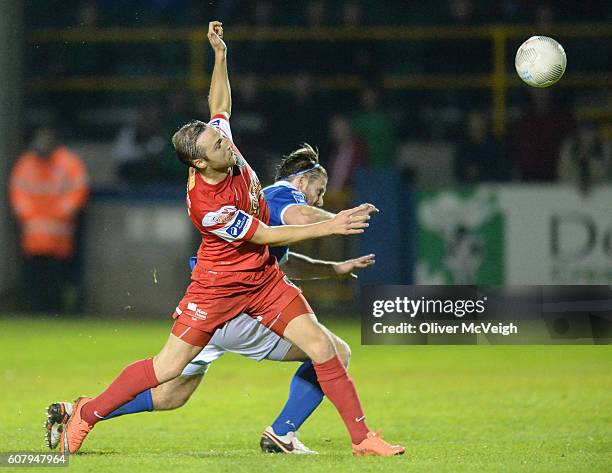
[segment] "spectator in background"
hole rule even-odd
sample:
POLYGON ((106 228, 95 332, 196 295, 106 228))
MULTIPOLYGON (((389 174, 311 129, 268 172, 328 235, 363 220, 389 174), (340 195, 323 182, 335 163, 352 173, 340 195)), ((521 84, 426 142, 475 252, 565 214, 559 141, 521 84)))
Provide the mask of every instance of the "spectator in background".
POLYGON ((556 180, 560 148, 562 142, 572 131, 574 127, 572 115, 560 105, 558 101, 554 100, 550 89, 538 89, 532 88, 529 90, 530 96, 530 105, 524 114, 516 123, 510 134, 511 138, 511 158, 522 179, 526 181, 532 181, 551 182, 556 180))
POLYGON ((578 187, 583 193, 587 194, 593 185, 612 182, 612 144, 608 141, 603 141, 598 134, 594 124, 588 123, 580 126, 576 133, 568 137, 563 143, 561 148, 558 172, 559 181, 568 184, 578 187))
POLYGON ((87 201, 89 190, 86 168, 79 157, 60 144, 56 131, 48 127, 43 127, 35 132, 30 150, 23 153, 17 160, 11 174, 9 187, 11 207, 19 223, 21 234, 21 254, 23 258, 23 298, 27 309, 37 312, 58 312, 62 310, 64 296, 69 278, 70 264, 74 255, 75 241, 75 226, 77 218, 87 201))
MULTIPOLYGON (((560 98, 553 95, 553 90, 529 88, 529 106, 523 115, 516 123, 510 134, 511 144, 511 157, 520 174, 522 180, 531 181, 551 182, 557 180, 557 175, 561 144, 565 138, 574 131, 574 122, 573 117, 569 111, 565 109, 560 98)), ((543 2, 537 5, 534 10, 534 21, 538 30, 545 34, 554 24, 555 12, 550 3, 543 2)))
POLYGON ((118 172, 121 178, 128 182, 154 182, 164 178, 162 166, 167 138, 163 136, 162 121, 162 112, 156 104, 149 104, 142 109, 135 125, 127 125, 121 128, 116 139, 114 151, 118 162, 118 172))
POLYGON ((362 90, 361 95, 361 110, 354 116, 353 125, 356 132, 365 141, 367 148, 367 159, 370 165, 377 167, 389 167, 394 165, 395 161, 395 126, 391 117, 383 108, 380 103, 380 93, 378 89, 371 87, 362 90))
POLYGON ((349 190, 352 183, 352 179, 356 170, 367 165, 366 156, 366 148, 364 142, 355 134, 347 117, 343 115, 335 115, 330 122, 330 131, 332 144, 332 148, 329 157, 329 167, 331 177, 327 187, 329 192, 341 192, 349 190))
POLYGON ((506 181, 511 179, 512 173, 511 165, 505 144, 493 137, 490 131, 490 122, 486 114, 480 111, 473 111, 468 116, 466 122, 466 136, 457 148, 455 158, 455 177, 458 182, 464 184, 472 184, 485 181, 506 181))

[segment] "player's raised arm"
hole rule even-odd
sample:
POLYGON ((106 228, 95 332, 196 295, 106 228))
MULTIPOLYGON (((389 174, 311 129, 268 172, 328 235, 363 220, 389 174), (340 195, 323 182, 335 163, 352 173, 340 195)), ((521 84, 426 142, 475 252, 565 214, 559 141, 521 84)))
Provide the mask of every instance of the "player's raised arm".
POLYGON ((227 47, 223 39, 223 27, 221 22, 217 21, 210 21, 207 36, 210 44, 214 52, 214 66, 211 78, 210 91, 208 100, 211 117, 220 114, 224 114, 228 120, 231 113, 231 90, 228 76, 227 63, 227 47))
POLYGON ((262 223, 259 224, 256 230, 250 239, 251 242, 262 245, 281 246, 292 244, 300 241, 334 235, 350 235, 363 233, 369 225, 370 214, 379 211, 372 204, 363 204, 357 207, 339 212, 332 219, 317 223, 306 225, 291 225, 270 227, 262 223))

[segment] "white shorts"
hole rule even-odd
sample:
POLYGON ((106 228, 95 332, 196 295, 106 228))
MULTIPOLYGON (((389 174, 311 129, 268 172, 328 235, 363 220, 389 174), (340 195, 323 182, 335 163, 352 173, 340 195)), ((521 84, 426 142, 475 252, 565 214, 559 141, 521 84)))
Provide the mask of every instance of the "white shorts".
POLYGON ((236 353, 257 361, 265 359, 276 361, 282 361, 292 345, 292 344, 276 334, 248 315, 243 313, 228 322, 216 331, 206 347, 186 366, 182 373, 183 376, 205 374, 210 363, 221 357, 226 352, 236 353))

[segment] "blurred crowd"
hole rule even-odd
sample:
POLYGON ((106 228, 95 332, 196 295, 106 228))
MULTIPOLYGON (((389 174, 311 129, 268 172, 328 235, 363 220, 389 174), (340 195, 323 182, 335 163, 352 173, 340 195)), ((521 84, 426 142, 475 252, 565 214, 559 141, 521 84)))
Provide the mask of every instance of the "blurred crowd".
MULTIPOLYGON (((350 191, 354 173, 363 168, 402 167, 399 158, 402 139, 399 121, 393 111, 393 105, 384 103, 381 89, 373 86, 362 89, 353 107, 326 109, 334 104, 321 94, 310 91, 306 78, 275 110, 267 111, 261 98, 258 79, 246 75, 233 87, 234 111, 231 121, 235 139, 241 150, 266 183, 270 183, 279 158, 305 142, 314 144, 321 150, 321 160, 330 172, 329 193, 350 191)), ((505 135, 495 137, 490 109, 480 107, 458 111, 460 126, 448 134, 437 137, 433 132, 423 137, 423 142, 452 138, 453 169, 441 171, 451 173, 457 185, 467 185, 488 182, 559 182, 574 185, 586 192, 592 185, 612 181, 612 137, 609 126, 594 119, 577 119, 553 89, 530 89, 525 109, 509 122, 505 135)), ((118 187, 125 185, 154 183, 184 185, 185 168, 176 158, 169 138, 181 125, 196 117, 205 119, 209 115, 206 95, 195 96, 185 91, 170 93, 163 101, 145 102, 112 138, 112 155, 118 187)))
MULTIPOLYGON (((561 182, 588 194, 594 185, 612 181, 612 93, 608 87, 575 91, 567 88, 534 89, 524 86, 508 91, 504 133, 494 133, 490 89, 458 88, 413 90, 389 86, 388 76, 406 74, 455 75, 492 73, 491 39, 417 41, 328 41, 323 35, 316 41, 232 41, 228 52, 233 98, 232 128, 236 143, 266 184, 270 183, 279 158, 306 142, 316 146, 329 173, 328 195, 349 195, 356 172, 365 168, 395 168, 420 186, 418 169, 412 169, 402 150, 405 142, 419 142, 425 149, 437 143, 449 143, 452 157, 447 168, 436 169, 437 174, 451 176, 450 184, 471 185, 486 182, 561 182)), ((10 184, 11 205, 20 230, 24 280, 28 289, 21 299, 31 311, 75 309, 82 294, 70 298, 71 288, 78 294, 78 250, 80 219, 97 172, 88 156, 79 157, 64 144, 72 142, 106 142, 109 156, 103 155, 103 167, 113 167, 115 193, 144 184, 183 188, 186 170, 174 156, 170 139, 175 130, 193 118, 206 119, 209 115, 206 91, 196 92, 178 79, 175 87, 152 91, 81 92, 54 90, 29 90, 25 97, 26 129, 32 131, 22 156, 16 157, 10 184)), ((57 2, 25 1, 27 29, 55 27, 91 30, 108 27, 203 27, 211 18, 220 18, 230 29, 242 27, 253 32, 270 27, 343 28, 357 32, 364 26, 452 26, 464 28, 487 24, 533 24, 534 32, 543 33, 557 22, 604 22, 612 19, 608 2, 593 0, 577 2, 531 2, 524 0, 441 0, 426 2, 355 0, 289 2, 278 0, 229 0, 206 2, 190 0, 86 0, 57 2)), ((85 41, 77 43, 29 43, 25 57, 25 73, 36 78, 75 76, 185 77, 192 59, 185 44, 162 42, 119 44, 85 41)), ((575 40, 569 62, 575 72, 612 71, 612 48, 609 41, 575 40)), ((508 43, 508 52, 521 43, 508 43)))
MULTIPOLYGON (((328 196, 350 195, 356 171, 367 168, 393 168, 420 186, 419 170, 410 167, 420 160, 406 157, 405 143, 420 143, 411 153, 429 156, 437 143, 446 143, 452 158, 435 165, 434 185, 472 185, 485 182, 558 182, 573 186, 586 195, 596 184, 612 182, 612 93, 609 88, 579 89, 560 88, 532 89, 526 86, 508 90, 504 133, 495 133, 490 89, 472 88, 412 89, 393 86, 389 79, 404 74, 437 76, 492 73, 491 39, 403 41, 370 41, 366 35, 355 41, 329 41, 323 33, 316 41, 230 41, 229 64, 233 98, 232 129, 236 143, 266 184, 270 183, 280 157, 307 142, 316 146, 329 173, 328 196)), ((209 115, 205 86, 196 92, 185 81, 176 80, 175 86, 116 92, 31 90, 25 95, 25 148, 12 167, 9 192, 12 209, 20 232, 23 275, 23 308, 34 311, 77 311, 83 297, 79 246, 83 210, 101 169, 112 168, 111 191, 118 194, 135 189, 183 189, 186 171, 174 155, 169 137, 184 123, 194 118, 206 119, 209 115), (104 143, 100 157, 78 156, 69 143, 104 143)), ((557 22, 601 22, 612 19, 612 11, 604 1, 534 3, 524 0, 438 0, 427 2, 338 0, 293 2, 277 0, 229 0, 206 2, 190 0, 86 0, 58 2, 25 1, 26 28, 65 27, 91 31, 107 27, 204 27, 211 18, 220 18, 228 27, 256 33, 270 27, 300 27, 306 32, 325 27, 358 33, 366 26, 453 26, 463 28, 496 23, 534 25, 534 32, 544 33, 557 22)), ((130 76, 151 80, 155 77, 186 77, 192 58, 186 45, 172 42, 115 43, 82 41, 77 43, 52 42, 30 43, 25 56, 25 73, 35 78, 130 76)), ((608 37, 596 41, 578 40, 569 44, 573 72, 612 71, 612 46, 608 37)), ((512 58, 508 55, 507 70, 512 73, 512 58)), ((509 53, 520 43, 508 42, 509 53)), ((211 68, 209 54, 203 74, 211 68)))
MULTIPOLYGON (((267 183, 277 159, 305 141, 317 145, 331 173, 330 191, 349 190, 354 169, 393 166, 398 162, 398 148, 404 140, 452 142, 454 150, 453 175, 457 183, 521 180, 574 182, 583 187, 610 177, 609 148, 605 137, 611 133, 605 123, 576 121, 573 114, 577 101, 569 91, 533 91, 524 86, 508 97, 508 124, 502 136, 492 134, 491 97, 479 89, 409 90, 385 87, 384 77, 393 74, 457 74, 491 72, 491 45, 489 40, 418 42, 322 41, 291 42, 241 41, 231 43, 229 56, 235 107, 232 122, 238 145, 267 183), (329 80, 342 81, 357 77, 359 86, 329 86, 329 80), (282 78, 280 88, 269 84, 282 78)), ((372 25, 446 25, 464 27, 495 23, 531 23, 542 33, 556 22, 602 21, 612 14, 605 2, 592 0, 580 2, 551 2, 455 0, 424 2, 338 0, 294 2, 230 0, 205 4, 189 0, 141 0, 127 3, 119 0, 83 0, 52 7, 50 2, 26 2, 35 14, 26 15, 31 27, 55 26, 93 29, 111 26, 150 27, 203 26, 212 17, 223 19, 232 28, 305 27, 310 30, 323 27, 355 28, 372 25)), ((34 94, 28 98, 31 117, 53 117, 63 126, 67 139, 112 141, 117 182, 182 182, 184 171, 172 154, 169 137, 184 121, 208 116, 205 93, 196 94, 185 86, 162 93, 66 93, 34 94)), ((185 73, 189 66, 188 49, 175 43, 131 44, 129 49, 112 44, 83 42, 76 45, 42 44, 28 52, 25 66, 38 74, 77 76, 160 74, 185 73)), ((571 67, 589 71, 590 61, 612 70, 610 44, 600 45, 595 51, 570 57, 571 67)), ((580 96, 591 102, 612 101, 612 94, 604 90, 580 96)))

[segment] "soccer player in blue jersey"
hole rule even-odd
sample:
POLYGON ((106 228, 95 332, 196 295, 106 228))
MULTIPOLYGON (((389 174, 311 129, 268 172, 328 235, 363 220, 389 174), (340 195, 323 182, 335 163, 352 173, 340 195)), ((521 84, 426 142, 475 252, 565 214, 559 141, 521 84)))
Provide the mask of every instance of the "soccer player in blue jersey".
MULTIPOLYGON (((146 411, 175 409, 184 405, 201 382, 211 363, 229 351, 259 361, 263 359, 278 361, 303 361, 291 381, 288 400, 275 421, 261 433, 260 446, 264 452, 275 453, 312 454, 317 453, 307 447, 298 439, 296 432, 321 402, 323 397, 312 363, 304 352, 264 326, 246 314, 241 314, 216 331, 208 345, 194 358, 179 377, 140 394, 134 399, 107 416, 105 420, 122 415, 146 411)), ((321 209, 327 183, 327 172, 319 163, 318 152, 307 143, 284 158, 278 167, 274 184, 264 189, 264 195, 270 209, 270 226, 310 224, 333 218, 334 214, 321 209)), ((270 253, 277 258, 285 273, 293 279, 347 278, 355 276, 354 272, 375 263, 373 254, 341 262, 322 261, 289 251, 288 246, 270 248, 270 253)), ((73 405, 66 402, 50 404, 47 426, 47 437, 50 448, 55 448, 59 439, 59 431, 70 416, 73 405)), ((330 333, 340 359, 347 367, 350 359, 350 348, 343 340, 330 333)), ((191 259, 192 270, 196 259, 191 259)))

